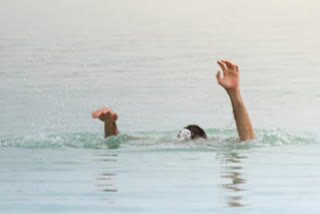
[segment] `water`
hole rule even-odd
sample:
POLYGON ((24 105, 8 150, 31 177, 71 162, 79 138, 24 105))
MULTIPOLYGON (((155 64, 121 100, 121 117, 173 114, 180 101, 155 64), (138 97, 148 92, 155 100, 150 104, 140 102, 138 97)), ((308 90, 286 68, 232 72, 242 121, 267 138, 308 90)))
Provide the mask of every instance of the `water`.
POLYGON ((319 145, 311 136, 300 137, 289 135, 278 130, 270 131, 257 130, 257 140, 239 144, 231 137, 232 131, 209 130, 209 134, 217 136, 208 140, 193 142, 183 142, 175 140, 169 133, 148 133, 148 140, 133 140, 124 135, 104 140, 97 134, 90 133, 41 137, 40 139, 25 138, 1 143, 1 162, 0 187, 5 194, 1 195, 1 213, 45 213, 49 212, 100 213, 202 213, 301 213, 305 211, 316 213, 319 207, 316 202, 319 196, 320 172, 314 169, 320 166, 317 162, 319 145))
POLYGON ((320 97, 318 82, 320 75, 318 71, 320 41, 319 14, 320 4, 315 1, 258 1, 248 0, 240 1, 149 1, 145 0, 131 1, 86 1, 1 0, 0 5, 0 176, 0 213, 104 213, 304 213, 317 213, 319 209, 319 156, 319 117, 320 97), (218 67, 214 62, 222 58, 230 59, 239 65, 241 74, 241 90, 258 137, 252 142, 237 144, 235 126, 228 97, 215 81, 215 74, 218 67), (102 124, 90 117, 91 111, 104 105, 110 106, 120 115, 119 124, 121 136, 103 140, 102 124), (207 130, 209 141, 181 142, 174 139, 180 128, 194 122, 207 130), (145 138, 132 140, 132 136, 145 138))

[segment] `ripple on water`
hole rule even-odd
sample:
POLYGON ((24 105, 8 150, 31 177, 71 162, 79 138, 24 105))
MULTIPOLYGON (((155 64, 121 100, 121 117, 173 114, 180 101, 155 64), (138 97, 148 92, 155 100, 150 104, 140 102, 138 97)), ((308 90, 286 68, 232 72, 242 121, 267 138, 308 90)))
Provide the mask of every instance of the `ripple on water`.
POLYGON ((249 141, 239 143, 235 130, 210 129, 206 131, 210 137, 206 140, 187 141, 183 141, 176 139, 176 132, 172 131, 168 132, 153 132, 135 133, 128 135, 113 136, 106 139, 99 133, 74 133, 54 135, 50 135, 40 134, 36 136, 26 136, 17 138, 1 139, 0 142, 0 147, 12 147, 36 149, 49 148, 53 149, 62 148, 102 149, 142 150, 155 150, 159 151, 164 150, 205 150, 203 151, 218 150, 247 149, 260 147, 286 145, 287 144, 313 144, 318 143, 318 138, 309 133, 298 133, 294 134, 286 132, 282 130, 256 130, 256 139, 249 141))

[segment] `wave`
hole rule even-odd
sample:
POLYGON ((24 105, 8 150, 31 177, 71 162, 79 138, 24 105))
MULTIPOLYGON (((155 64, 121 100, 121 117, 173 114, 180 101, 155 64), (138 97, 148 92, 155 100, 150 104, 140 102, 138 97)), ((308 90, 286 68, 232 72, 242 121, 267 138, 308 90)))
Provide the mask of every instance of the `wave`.
POLYGON ((256 139, 239 143, 237 136, 236 130, 230 129, 210 129, 206 131, 209 137, 207 140, 185 141, 177 140, 176 135, 177 131, 159 132, 152 131, 146 132, 138 132, 125 135, 125 134, 109 137, 105 139, 100 133, 71 133, 55 135, 50 135, 40 134, 36 136, 27 136, 15 138, 3 139, 0 140, 0 148, 9 147, 36 149, 49 148, 53 149, 62 148, 101 149, 120 149, 125 148, 145 150, 191 149, 204 150, 247 149, 260 147, 284 145, 297 144, 315 144, 319 142, 317 137, 310 133, 289 133, 280 129, 272 130, 255 130, 256 135, 256 139))

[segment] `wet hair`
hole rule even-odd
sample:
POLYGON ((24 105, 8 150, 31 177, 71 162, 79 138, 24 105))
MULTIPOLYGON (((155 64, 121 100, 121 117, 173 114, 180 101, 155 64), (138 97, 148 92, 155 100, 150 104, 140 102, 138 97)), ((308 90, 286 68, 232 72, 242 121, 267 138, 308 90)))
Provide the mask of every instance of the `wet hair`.
POLYGON ((191 134, 191 139, 194 140, 200 138, 208 139, 207 138, 207 136, 205 132, 202 128, 197 125, 189 125, 184 128, 190 130, 191 134))

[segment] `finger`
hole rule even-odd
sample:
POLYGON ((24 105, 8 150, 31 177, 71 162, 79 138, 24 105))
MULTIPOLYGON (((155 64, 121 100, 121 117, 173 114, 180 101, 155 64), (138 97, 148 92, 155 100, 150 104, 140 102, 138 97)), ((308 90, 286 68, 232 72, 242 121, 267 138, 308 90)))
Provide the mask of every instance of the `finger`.
POLYGON ((94 111, 92 111, 92 118, 95 118, 96 114, 96 112, 94 111))
POLYGON ((100 111, 99 110, 96 110, 92 111, 92 118, 97 118, 100 111))
POLYGON ((221 68, 223 72, 227 70, 227 66, 221 61, 217 61, 217 62, 221 68))
POLYGON ((109 114, 110 114, 111 111, 112 110, 106 107, 103 107, 101 110, 101 114, 106 114, 104 115, 109 114))
POLYGON ((239 72, 239 68, 237 64, 234 64, 234 66, 237 72, 239 72))
POLYGON ((218 69, 216 76, 218 82, 220 83, 221 77, 221 73, 218 69))
POLYGON ((118 120, 119 117, 117 113, 115 113, 112 115, 112 119, 115 121, 118 120))
POLYGON ((229 69, 235 69, 234 64, 231 62, 227 60, 222 60, 222 62, 224 62, 226 64, 229 69))
POLYGON ((106 119, 105 115, 102 115, 98 117, 100 121, 105 122, 106 120, 106 119))

